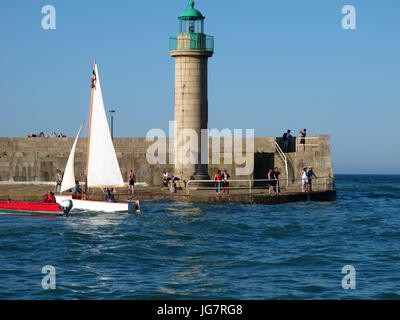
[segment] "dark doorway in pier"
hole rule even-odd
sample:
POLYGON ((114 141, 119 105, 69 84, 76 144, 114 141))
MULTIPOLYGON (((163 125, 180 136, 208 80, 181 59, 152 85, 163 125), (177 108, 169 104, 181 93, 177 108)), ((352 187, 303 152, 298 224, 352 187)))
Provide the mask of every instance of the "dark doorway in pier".
MULTIPOLYGON (((274 165, 274 153, 255 153, 254 156, 254 180, 263 179, 267 179, 267 174, 269 169, 273 169, 274 165)), ((266 186, 266 182, 265 181, 261 181, 259 182, 254 182, 254 187, 259 187, 266 186)))

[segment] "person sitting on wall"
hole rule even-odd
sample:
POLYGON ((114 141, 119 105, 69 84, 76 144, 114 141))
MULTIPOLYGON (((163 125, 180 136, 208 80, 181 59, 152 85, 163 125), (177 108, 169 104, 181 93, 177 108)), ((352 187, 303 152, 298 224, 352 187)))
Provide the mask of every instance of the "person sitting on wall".
POLYGON ((48 190, 48 193, 43 197, 42 202, 51 203, 55 203, 56 201, 56 199, 53 192, 50 190, 48 190))
POLYGON ((177 181, 180 181, 180 178, 173 176, 172 175, 171 182, 174 183, 177 181))
POLYGON ((163 173, 162 182, 162 186, 160 187, 164 188, 168 188, 169 182, 170 180, 171 182, 172 178, 168 172, 164 171, 163 173))
POLYGON ((112 202, 116 201, 115 200, 114 196, 109 188, 108 190, 107 188, 107 193, 105 197, 105 201, 112 202))

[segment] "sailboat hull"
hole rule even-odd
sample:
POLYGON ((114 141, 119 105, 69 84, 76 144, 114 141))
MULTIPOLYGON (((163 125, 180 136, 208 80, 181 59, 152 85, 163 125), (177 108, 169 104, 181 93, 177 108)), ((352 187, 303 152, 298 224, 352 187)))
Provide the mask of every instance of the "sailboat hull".
POLYGON ((60 204, 56 203, 35 202, 23 201, 0 201, 0 210, 8 213, 19 214, 27 214, 50 215, 59 216, 64 215, 65 211, 61 208, 60 204))
POLYGON ((113 213, 111 212, 122 213, 133 213, 137 212, 136 207, 136 202, 109 202, 103 201, 85 200, 73 199, 72 196, 55 196, 58 204, 65 200, 71 200, 73 204, 72 210, 71 211, 72 213, 77 210, 81 210, 97 212, 106 212, 113 213))

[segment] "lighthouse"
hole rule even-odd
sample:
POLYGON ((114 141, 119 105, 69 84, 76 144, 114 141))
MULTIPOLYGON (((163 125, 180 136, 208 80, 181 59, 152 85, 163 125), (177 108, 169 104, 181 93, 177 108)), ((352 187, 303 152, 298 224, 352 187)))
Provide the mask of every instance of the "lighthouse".
POLYGON ((175 126, 174 135, 175 159, 175 174, 185 180, 209 180, 208 167, 208 132, 203 129, 208 129, 208 58, 212 57, 214 50, 214 37, 204 34, 204 16, 194 8, 194 1, 190 0, 187 8, 179 17, 179 34, 170 38, 169 54, 175 59, 175 89, 174 102, 175 106, 174 113, 175 126))

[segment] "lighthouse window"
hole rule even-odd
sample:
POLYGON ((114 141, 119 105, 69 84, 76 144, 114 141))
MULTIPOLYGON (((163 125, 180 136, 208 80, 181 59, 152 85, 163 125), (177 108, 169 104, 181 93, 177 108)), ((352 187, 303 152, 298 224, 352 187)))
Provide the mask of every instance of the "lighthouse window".
POLYGON ((195 25, 193 21, 190 21, 189 24, 189 33, 194 33, 195 31, 195 25))
POLYGON ((180 33, 204 33, 204 21, 202 20, 186 20, 182 19, 181 21, 180 19, 180 24, 179 29, 180 27, 180 33))

